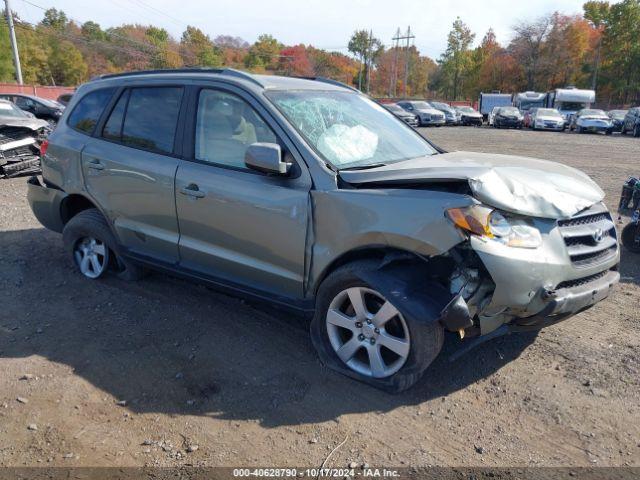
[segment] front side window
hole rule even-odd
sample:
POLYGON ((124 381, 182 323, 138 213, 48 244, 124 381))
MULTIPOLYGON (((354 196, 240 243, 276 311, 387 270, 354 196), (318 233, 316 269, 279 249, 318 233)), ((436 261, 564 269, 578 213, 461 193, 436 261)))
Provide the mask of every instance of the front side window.
POLYGON ((173 151, 173 147, 183 91, 182 87, 151 87, 147 88, 133 88, 130 93, 122 129, 121 142, 126 145, 162 153, 169 153, 173 151))
POLYGON ((88 134, 92 133, 99 118, 114 92, 115 92, 115 87, 93 91, 85 95, 77 104, 69 117, 68 122, 69 126, 75 129, 88 134))
POLYGON ((276 135, 266 123, 247 102, 236 95, 221 91, 208 89, 202 89, 199 95, 197 117, 195 133, 195 159, 219 165, 245 169, 245 153, 249 145, 257 142, 266 143, 277 143, 276 135))
POLYGON ((361 95, 352 92, 334 91, 273 91, 266 93, 268 97, 315 150, 328 162, 338 169, 343 168, 393 163, 404 160, 432 155, 437 152, 430 144, 381 106, 361 95))

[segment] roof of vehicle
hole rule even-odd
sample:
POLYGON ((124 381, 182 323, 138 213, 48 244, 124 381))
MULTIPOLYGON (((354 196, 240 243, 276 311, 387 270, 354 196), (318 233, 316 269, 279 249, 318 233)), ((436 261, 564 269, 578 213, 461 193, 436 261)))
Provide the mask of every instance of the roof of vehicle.
POLYGON ((114 79, 151 78, 165 77, 189 79, 205 77, 210 78, 222 78, 235 81, 265 90, 329 90, 342 91, 346 90, 357 91, 355 88, 332 79, 321 77, 290 77, 258 74, 254 74, 229 68, 184 68, 182 69, 149 70, 108 74, 96 77, 91 81, 114 79))
POLYGON ((556 94, 555 98, 559 101, 570 102, 584 102, 591 103, 595 102, 595 91, 591 90, 578 89, 574 88, 566 88, 562 89, 555 89, 556 94))

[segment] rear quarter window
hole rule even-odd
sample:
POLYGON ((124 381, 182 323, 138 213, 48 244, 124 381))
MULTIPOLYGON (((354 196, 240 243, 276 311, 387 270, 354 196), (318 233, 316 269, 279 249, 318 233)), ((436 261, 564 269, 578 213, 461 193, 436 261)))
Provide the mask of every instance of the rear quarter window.
POLYGON ((69 126, 79 131, 91 135, 104 109, 114 93, 116 88, 107 88, 90 92, 83 97, 74 108, 67 122, 69 126))

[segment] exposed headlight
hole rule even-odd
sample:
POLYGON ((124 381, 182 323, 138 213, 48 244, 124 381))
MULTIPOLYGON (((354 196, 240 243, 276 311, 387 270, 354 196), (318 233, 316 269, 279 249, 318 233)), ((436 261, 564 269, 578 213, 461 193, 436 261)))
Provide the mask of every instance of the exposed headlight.
POLYGON ((446 211, 447 215, 457 227, 469 233, 504 244, 511 247, 524 248, 536 248, 543 244, 539 230, 532 226, 526 219, 508 216, 497 210, 481 205, 475 205, 470 207, 458 208, 453 208, 446 211))

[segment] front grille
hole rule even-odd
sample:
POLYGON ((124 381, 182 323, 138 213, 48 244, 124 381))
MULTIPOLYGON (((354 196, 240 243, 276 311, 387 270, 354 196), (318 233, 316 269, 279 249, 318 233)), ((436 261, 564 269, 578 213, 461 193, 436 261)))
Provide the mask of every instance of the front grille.
POLYGON ((603 205, 599 204, 568 219, 557 221, 573 266, 578 268, 594 266, 606 261, 616 255, 618 246, 615 226, 610 215, 603 205))

